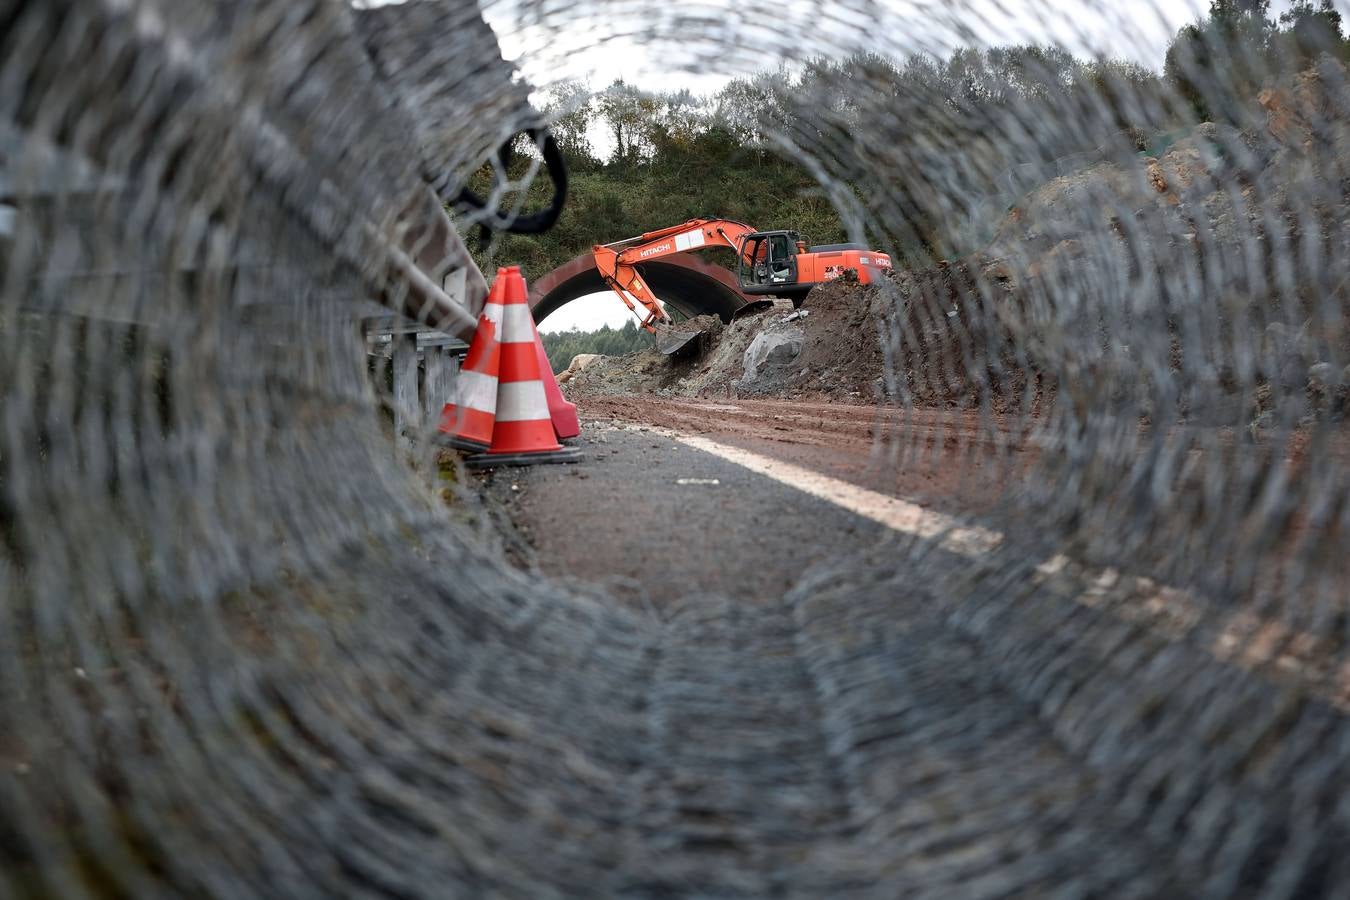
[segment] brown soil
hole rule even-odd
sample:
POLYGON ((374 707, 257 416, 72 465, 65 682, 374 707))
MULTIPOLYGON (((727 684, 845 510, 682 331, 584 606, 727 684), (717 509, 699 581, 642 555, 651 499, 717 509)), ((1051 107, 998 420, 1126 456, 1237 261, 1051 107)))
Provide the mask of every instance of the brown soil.
POLYGON ((597 360, 571 377, 566 390, 572 398, 643 394, 676 397, 731 399, 765 397, 890 404, 907 398, 919 405, 958 409, 1021 410, 1029 384, 1036 388, 1035 407, 1049 394, 1038 385, 1037 376, 1012 354, 1013 340, 1005 325, 1012 289, 994 260, 947 263, 923 271, 898 273, 870 286, 842 279, 814 288, 796 314, 782 306, 729 324, 711 323, 707 334, 692 350, 668 358, 653 350, 597 360), (747 351, 758 339, 799 341, 800 352, 763 363, 747 373, 747 351), (1008 348, 994 359, 987 358, 991 346, 1008 348), (980 378, 969 378, 971 366, 985 369, 980 378))
POLYGON ((798 389, 833 398, 858 397, 868 401, 879 399, 885 394, 882 374, 885 369, 885 348, 888 342, 885 325, 890 309, 900 299, 894 292, 841 280, 818 286, 808 296, 801 307, 807 315, 803 322, 804 340, 801 354, 796 361, 797 373, 792 382, 798 389))

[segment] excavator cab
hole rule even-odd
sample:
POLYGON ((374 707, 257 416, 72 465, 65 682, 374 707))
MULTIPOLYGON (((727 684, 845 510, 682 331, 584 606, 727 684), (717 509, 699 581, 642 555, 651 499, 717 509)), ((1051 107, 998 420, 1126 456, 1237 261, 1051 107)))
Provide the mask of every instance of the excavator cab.
POLYGON ((784 230, 751 233, 745 237, 740 256, 739 277, 742 290, 748 294, 772 294, 781 291, 783 287, 796 284, 798 280, 797 251, 804 244, 798 232, 784 230))

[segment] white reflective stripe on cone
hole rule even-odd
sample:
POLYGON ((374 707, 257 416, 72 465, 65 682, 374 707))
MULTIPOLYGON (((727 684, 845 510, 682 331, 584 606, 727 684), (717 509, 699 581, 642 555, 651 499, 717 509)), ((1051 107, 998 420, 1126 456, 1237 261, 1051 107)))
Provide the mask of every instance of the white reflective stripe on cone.
POLYGON ((465 369, 457 377, 454 398, 455 405, 489 413, 493 412, 497 403, 498 381, 496 377, 465 369))
POLYGON ((551 418, 544 386, 541 380, 500 383, 498 387, 496 419, 500 421, 520 421, 547 420, 551 418))
POLYGON ((512 304, 505 307, 502 328, 502 343, 525 343, 534 341, 533 320, 530 308, 524 304, 512 304))
POLYGON ((499 303, 493 302, 484 305, 481 315, 492 321, 498 332, 499 340, 503 319, 504 307, 499 303))

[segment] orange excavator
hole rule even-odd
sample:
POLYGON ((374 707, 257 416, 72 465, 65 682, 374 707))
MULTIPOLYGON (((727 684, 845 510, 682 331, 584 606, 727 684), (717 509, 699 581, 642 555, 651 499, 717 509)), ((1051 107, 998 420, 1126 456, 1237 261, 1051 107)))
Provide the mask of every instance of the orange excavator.
MULTIPOLYGON (((856 244, 836 244, 808 248, 798 232, 788 230, 760 231, 746 224, 726 219, 701 218, 613 243, 593 246, 594 261, 602 278, 638 317, 644 329, 657 334, 657 326, 672 323, 664 303, 652 291, 639 272, 639 265, 668 256, 715 247, 731 248, 737 256, 740 288, 744 294, 784 297, 798 305, 815 285, 837 278, 850 268, 856 272, 860 283, 870 283, 892 265, 888 255, 856 244)), ((663 352, 670 352, 686 343, 663 342, 663 352)))

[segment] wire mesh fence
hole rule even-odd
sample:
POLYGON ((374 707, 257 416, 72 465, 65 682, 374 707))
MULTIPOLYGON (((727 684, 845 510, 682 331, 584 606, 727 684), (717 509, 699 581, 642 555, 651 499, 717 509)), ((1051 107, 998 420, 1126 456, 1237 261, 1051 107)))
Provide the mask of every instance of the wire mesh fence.
MULTIPOLYGON (((1144 41, 1148 18, 1086 3, 1075 12, 1050 4, 718 4, 421 2, 362 10, 323 0, 0 0, 0 799, 0 896, 867 896, 1337 896, 1350 892, 1348 573, 1350 525, 1346 67, 1327 54, 1292 69, 1228 46, 1225 67, 1181 56, 1172 82, 1109 82, 1087 94, 1025 67, 1023 92, 987 108, 932 80, 879 78, 861 62, 821 65, 821 55, 939 53, 1003 27, 1065 42, 1144 41), (452 332, 463 325, 441 286, 468 258, 441 208, 503 139, 541 122, 522 74, 543 88, 595 49, 692 75, 817 66, 810 92, 787 91, 749 112, 764 142, 809 167, 855 238, 906 261, 865 300, 884 359, 882 452, 894 467, 927 468, 982 491, 977 523, 996 538, 975 549, 940 535, 868 547, 760 606, 692 596, 660 619, 512 568, 494 552, 490 529, 448 512, 390 441, 386 389, 369 377, 360 311, 373 300, 452 332), (1154 147, 1121 129, 1122 110, 1138 122, 1184 124, 1154 147), (521 55, 507 66, 486 21, 521 55)), ((504 181, 463 224, 509 219, 521 186, 504 181)), ((470 272, 467 316, 486 288, 470 272)))

